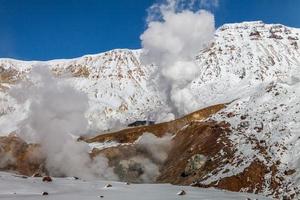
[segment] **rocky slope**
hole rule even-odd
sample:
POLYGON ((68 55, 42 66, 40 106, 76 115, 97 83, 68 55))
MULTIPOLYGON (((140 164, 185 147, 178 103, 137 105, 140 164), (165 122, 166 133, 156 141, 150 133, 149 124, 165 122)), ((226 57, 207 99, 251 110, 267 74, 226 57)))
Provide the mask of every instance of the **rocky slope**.
MULTIPOLYGON (((232 141, 232 149, 235 153, 235 159, 228 163, 220 166, 216 173, 201 183, 209 184, 227 177, 238 177, 258 162, 268 167, 264 176, 264 182, 261 189, 265 194, 271 194, 272 188, 277 187, 282 188, 276 192, 281 195, 294 194, 298 191, 299 181, 299 148, 300 100, 299 51, 299 29, 290 28, 280 25, 268 25, 260 23, 250 23, 225 25, 218 30, 222 32, 230 30, 227 37, 218 44, 224 45, 220 50, 228 55, 220 65, 220 59, 212 59, 213 73, 207 73, 202 77, 210 77, 209 81, 200 81, 202 85, 213 85, 210 95, 213 102, 229 98, 237 98, 224 111, 211 118, 218 121, 224 120, 230 124, 232 132, 228 138, 232 141)), ((209 62, 210 58, 205 61, 200 57, 201 62, 209 62)), ((203 54, 213 53, 208 51, 203 54)), ((217 39, 215 45, 219 43, 217 39)), ((216 53, 217 58, 219 53, 216 53)))
POLYGON ((150 118, 149 113, 162 107, 163 103, 154 87, 148 88, 147 81, 154 68, 153 66, 144 66, 140 64, 139 59, 140 50, 114 50, 108 52, 96 55, 89 55, 74 59, 66 60, 56 60, 44 62, 32 61, 20 61, 8 59, 0 59, 0 96, 1 100, 0 109, 0 133, 5 134, 16 130, 17 122, 26 117, 26 110, 18 105, 7 93, 8 89, 21 80, 26 80, 30 71, 33 66, 42 65, 49 66, 55 75, 61 78, 64 82, 73 86, 78 89, 88 94, 90 107, 87 115, 92 130, 105 130, 114 127, 130 123, 136 120, 150 118))
MULTIPOLYGON (((49 65, 53 71, 68 83, 88 94, 90 101, 90 109, 87 114, 93 130, 104 130, 121 125, 125 125, 138 119, 155 119, 157 114, 164 109, 166 103, 157 89, 157 83, 153 82, 151 75, 156 66, 144 66, 139 63, 140 50, 114 50, 109 52, 93 55, 89 55, 78 58, 66 60, 56 60, 43 62, 31 61, 21 61, 9 59, 0 59, 0 80, 1 116, 12 113, 4 118, 12 118, 17 119, 24 116, 25 111, 18 107, 11 98, 7 96, 6 90, 21 79, 25 79, 27 74, 34 65, 49 65)), ((215 32, 215 40, 211 46, 198 54, 196 60, 199 66, 200 75, 185 88, 192 91, 198 103, 194 110, 212 105, 231 101, 243 96, 248 96, 260 84, 289 78, 289 82, 298 81, 299 72, 298 68, 299 64, 299 30, 279 25, 268 25, 261 22, 245 22, 237 24, 228 24, 221 27, 215 32)), ((0 133, 12 132, 16 127, 14 123, 10 124, 12 120, 5 120, 2 116, 0 122, 1 126, 0 133)))
MULTIPOLYGON (((196 58, 201 74, 185 88, 191 90, 199 104, 194 110, 217 104, 222 104, 230 102, 225 108, 201 122, 197 121, 186 125, 184 129, 167 129, 173 134, 177 133, 174 139, 176 148, 171 150, 162 170, 162 174, 157 180, 163 182, 169 182, 179 184, 192 184, 204 187, 218 187, 236 191, 258 192, 278 198, 297 198, 299 194, 300 125, 300 30, 275 24, 265 24, 261 22, 246 22, 237 24, 228 24, 221 27, 215 32, 215 40, 211 46, 198 54, 196 58), (199 161, 195 171, 185 170, 190 160, 203 160, 201 156, 205 156, 204 165, 199 161), (177 154, 181 154, 180 160, 177 154)), ((54 73, 75 87, 88 93, 90 100, 90 109, 87 115, 93 128, 103 130, 117 126, 119 119, 123 125, 135 120, 150 118, 166 107, 166 102, 162 99, 156 87, 156 83, 151 80, 151 73, 155 70, 155 66, 144 66, 139 64, 139 57, 140 51, 122 50, 116 50, 106 53, 69 60, 57 60, 44 63, 50 65, 54 73), (65 72, 70 72, 72 76, 65 77, 65 72)), ((0 89, 1 104, 0 133, 6 134, 14 131, 19 120, 26 117, 26 108, 16 104, 7 94, 7 89, 20 80, 26 78, 26 74, 36 62, 28 62, 0 59, 1 80, 0 89)), ((110 149, 126 148, 118 143, 131 143, 141 134, 146 131, 157 133, 160 125, 146 128, 139 128, 136 135, 127 130, 118 132, 113 136, 109 134, 87 142, 97 141, 101 143, 115 141, 110 149)))
MULTIPOLYGON (((90 138, 82 137, 77 140, 80 142, 85 142, 89 144, 91 148, 91 152, 90 153, 91 157, 95 157, 100 154, 102 154, 104 150, 110 153, 115 150, 119 151, 120 146, 124 146, 126 148, 135 148, 134 144, 139 138, 142 135, 146 132, 150 132, 158 137, 162 137, 167 133, 174 135, 180 130, 194 121, 202 121, 225 107, 225 105, 221 104, 202 109, 176 120, 168 122, 147 126, 143 126, 125 129, 117 132, 98 135, 90 138)), ((41 152, 40 145, 29 143, 23 140, 16 135, 11 134, 9 135, 0 137, 0 169, 5 170, 12 170, 25 175, 30 176, 37 174, 48 174, 47 170, 43 166, 45 161, 41 152)), ((107 157, 111 158, 112 161, 116 159, 107 154, 107 157)), ((135 150, 133 153, 139 154, 135 150)))
MULTIPOLYGON (((261 143, 253 140, 253 148, 257 150, 256 157, 248 160, 249 165, 242 170, 244 160, 237 152, 238 150, 231 138, 234 134, 234 130, 229 122, 223 121, 216 121, 211 118, 215 113, 224 114, 225 105, 216 105, 193 113, 174 121, 154 125, 131 128, 116 132, 97 136, 92 138, 81 138, 86 142, 90 144, 91 150, 90 157, 95 158, 99 155, 104 155, 108 158, 110 166, 114 168, 114 172, 118 175, 121 181, 139 182, 143 182, 143 176, 146 172, 144 167, 142 166, 143 160, 134 158, 140 158, 149 159, 149 164, 155 163, 159 168, 160 173, 146 182, 170 183, 178 185, 190 185, 207 188, 212 187, 239 192, 262 193, 267 196, 290 199, 295 198, 300 194, 296 183, 291 181, 288 186, 285 184, 289 177, 295 173, 295 169, 286 167, 284 173, 280 173, 279 167, 281 163, 277 161, 270 166, 261 159, 269 151, 263 147, 261 143), (150 132, 159 137, 163 137, 167 132, 173 135, 170 148, 167 152, 166 160, 162 162, 155 162, 154 154, 149 153, 139 146, 139 141, 143 134, 150 132), (124 166, 124 161, 129 161, 129 167, 124 166)), ((41 155, 39 145, 29 144, 14 136, 0 138, 1 149, 0 153, 2 161, 1 169, 4 170, 14 171, 27 176, 35 176, 48 175, 47 171, 44 167, 44 159, 41 155)), ((152 144, 154 149, 162 148, 155 143, 152 144)), ((234 113, 226 113, 227 117, 231 117, 234 113)))

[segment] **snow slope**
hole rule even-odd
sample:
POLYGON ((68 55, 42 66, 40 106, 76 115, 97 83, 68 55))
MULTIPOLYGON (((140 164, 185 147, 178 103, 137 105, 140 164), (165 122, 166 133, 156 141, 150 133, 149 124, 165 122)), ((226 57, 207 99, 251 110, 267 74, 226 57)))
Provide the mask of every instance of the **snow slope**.
POLYGON ((77 200, 86 199, 88 200, 97 199, 118 200, 116 199, 131 200, 137 199, 144 200, 163 200, 186 199, 193 200, 191 199, 203 200, 244 200, 248 198, 253 199, 269 199, 257 195, 229 192, 213 189, 203 189, 192 187, 187 187, 175 186, 167 184, 134 184, 126 185, 125 183, 117 182, 109 182, 113 187, 105 188, 108 183, 107 181, 92 181, 76 180, 73 178, 54 178, 53 182, 42 182, 41 178, 26 178, 18 177, 14 175, 2 172, 0 175, 0 199, 29 199, 31 200, 45 198, 49 199, 62 200, 68 199, 77 200), (177 193, 182 189, 187 193, 183 196, 178 196, 177 193), (48 192, 49 196, 42 196, 42 192, 48 192))
POLYGON ((26 109, 16 105, 15 101, 6 94, 9 88, 18 81, 28 78, 27 74, 34 65, 46 65, 50 67, 54 73, 58 75, 65 83, 70 84, 77 89, 84 91, 88 95, 89 99, 90 108, 87 113, 90 124, 92 130, 103 130, 132 122, 139 119, 147 119, 152 111, 159 109, 163 104, 154 86, 150 90, 147 86, 147 81, 154 67, 152 66, 142 66, 139 61, 140 50, 127 50, 115 50, 95 55, 88 55, 78 58, 66 60, 54 60, 45 62, 29 61, 20 61, 9 59, 0 59, 0 69, 2 77, 0 76, 1 84, 3 88, 0 87, 0 133, 6 134, 15 130, 17 122, 26 117, 26 109), (11 79, 7 80, 6 75, 11 79))
POLYGON ((213 104, 228 102, 244 96, 250 96, 259 84, 274 81, 293 81, 299 80, 300 73, 299 69, 300 65, 300 52, 298 48, 299 45, 300 29, 290 28, 282 25, 266 24, 259 21, 255 22, 247 22, 235 24, 226 24, 219 28, 215 34, 215 40, 211 47, 203 51, 198 55, 196 60, 199 64, 200 76, 190 83, 190 88, 199 100, 200 107, 206 107, 213 104))
POLYGON ((216 40, 212 47, 199 55, 197 60, 202 70, 202 75, 189 85, 200 100, 200 105, 204 106, 221 102, 233 102, 222 112, 211 118, 217 121, 228 121, 231 125, 232 133, 229 137, 235 153, 235 159, 231 162, 224 166, 220 166, 219 171, 202 183, 206 184, 241 173, 255 160, 262 162, 270 169, 276 165, 276 176, 272 170, 264 177, 264 194, 269 195, 274 192, 274 179, 279 182, 282 190, 278 191, 281 197, 288 194, 294 194, 299 190, 300 144, 300 61, 299 40, 300 30, 279 25, 267 25, 260 22, 249 22, 240 24, 230 24, 222 26, 216 34, 216 40))
MULTIPOLYGON (((199 67, 200 75, 190 82, 185 89, 191 90, 198 103, 191 111, 219 103, 226 103, 231 102, 225 110, 215 115, 211 118, 218 121, 226 120, 231 124, 232 132, 229 137, 232 144, 234 155, 233 161, 223 166, 213 174, 208 175, 205 184, 238 174, 248 167, 254 160, 258 160, 269 168, 276 165, 276 174, 265 175, 263 192, 267 195, 272 195, 274 191, 272 180, 278 181, 281 195, 288 194, 294 194, 299 191, 300 167, 300 75, 300 29, 292 28, 277 24, 268 24, 258 21, 224 25, 215 32, 215 40, 210 47, 200 52, 195 59, 199 67)), ((85 56, 69 60, 56 60, 41 63, 48 65, 68 83, 88 94, 90 101, 90 109, 87 114, 92 128, 103 130, 121 125, 139 119, 145 119, 162 110, 167 106, 151 77, 151 73, 155 70, 155 66, 144 66, 139 63, 140 50, 114 50, 103 54, 85 56), (72 73, 71 77, 66 76, 66 72, 72 73)), ((7 88, 11 87, 18 80, 25 77, 32 66, 39 62, 26 62, 7 59, 0 59, 1 78, 0 95, 1 100, 0 109, 0 133, 5 134, 14 131, 19 120, 26 117, 26 107, 16 104, 7 94, 7 88), (3 76, 4 72, 10 76, 10 80, 3 76)))
MULTIPOLYGON (((198 103, 190 112, 202 108, 219 103, 229 102, 240 97, 249 96, 259 84, 287 79, 293 82, 298 80, 300 63, 299 38, 300 30, 281 25, 267 24, 258 21, 224 25, 215 32, 215 40, 211 46, 198 54, 196 60, 199 66, 200 75, 195 79, 184 89, 191 90, 198 103)), ((156 66, 141 66, 139 59, 141 50, 124 50, 115 50, 95 55, 87 55, 79 58, 41 62, 33 61, 21 61, 9 59, 0 59, 0 73, 11 72, 11 81, 1 80, 2 88, 9 88, 16 80, 24 79, 33 65, 47 65, 66 82, 87 93, 90 100, 90 108, 87 114, 92 130, 104 130, 125 125, 136 120, 151 118, 166 108, 166 103, 157 88, 157 83, 152 81, 151 75, 156 66), (71 77, 66 74, 71 73, 71 77)), ((0 133, 7 133, 16 129, 16 119, 24 117, 26 112, 19 108, 7 95, 7 90, 0 88, 0 96, 1 100, 0 109, 1 116, 6 116, 0 118, 0 133)))

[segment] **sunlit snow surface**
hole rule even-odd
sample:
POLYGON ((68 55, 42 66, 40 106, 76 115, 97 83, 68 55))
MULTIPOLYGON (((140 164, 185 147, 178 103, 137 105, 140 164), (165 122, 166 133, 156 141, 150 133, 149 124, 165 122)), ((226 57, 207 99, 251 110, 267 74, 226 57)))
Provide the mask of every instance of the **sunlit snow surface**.
POLYGON ((204 189, 193 187, 189 187, 175 186, 167 184, 127 184, 119 182, 99 181, 92 181, 76 180, 73 178, 54 178, 52 182, 42 182, 41 178, 24 178, 16 176, 15 175, 1 172, 0 175, 0 199, 32 199, 30 200, 39 199, 51 199, 60 200, 71 199, 69 200, 84 199, 88 200, 97 199, 115 200, 119 199, 126 200, 128 199, 133 200, 137 199, 140 200, 160 200, 193 199, 202 200, 214 199, 225 200, 227 199, 232 200, 239 199, 244 200, 248 198, 253 199, 269 199, 264 197, 243 193, 237 193, 229 192, 213 189, 204 189), (182 189, 186 191, 186 195, 178 196, 177 193, 182 189), (48 192, 48 196, 42 196, 42 192, 48 192), (109 183, 113 186, 105 189, 105 187, 109 183))

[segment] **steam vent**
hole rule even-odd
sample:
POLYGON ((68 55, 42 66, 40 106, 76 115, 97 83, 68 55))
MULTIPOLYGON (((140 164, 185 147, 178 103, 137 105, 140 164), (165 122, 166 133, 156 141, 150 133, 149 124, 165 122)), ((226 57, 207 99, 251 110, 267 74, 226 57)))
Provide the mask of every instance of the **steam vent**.
POLYGON ((300 200, 300 30, 299 15, 300 1, 268 2, 258 0, 229 2, 229 0, 176 0, 122 1, 118 0, 60 1, 47 0, 41 1, 29 0, 25 2, 0 0, 0 199, 15 200, 48 198, 58 200, 70 199, 141 200, 252 200, 257 199, 300 200))

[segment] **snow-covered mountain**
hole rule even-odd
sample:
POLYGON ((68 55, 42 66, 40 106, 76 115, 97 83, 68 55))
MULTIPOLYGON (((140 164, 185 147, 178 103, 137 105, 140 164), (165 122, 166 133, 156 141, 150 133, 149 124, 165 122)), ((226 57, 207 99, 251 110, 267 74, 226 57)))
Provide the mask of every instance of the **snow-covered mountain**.
POLYGON ((206 180, 206 184, 220 179, 227 176, 231 176, 241 172, 256 160, 265 164, 270 169, 264 178, 265 184, 263 189, 268 195, 277 180, 284 193, 295 193, 299 186, 299 178, 300 148, 299 144, 300 128, 300 63, 299 38, 300 30, 279 25, 268 25, 261 22, 247 22, 239 24, 227 24, 218 29, 215 42, 212 47, 199 54, 198 60, 202 75, 190 85, 194 93, 198 94, 202 106, 233 101, 226 109, 212 117, 215 120, 220 121, 225 120, 231 124, 232 133, 229 137, 235 152, 235 159, 228 164, 220 166, 220 171, 206 180), (277 174, 275 178, 273 173, 277 174))
MULTIPOLYGON (((105 130, 120 124, 125 124, 137 120, 151 118, 151 113, 155 113, 163 108, 166 103, 162 98, 155 86, 155 82, 151 81, 151 74, 155 70, 155 66, 141 66, 139 59, 141 50, 114 50, 96 55, 89 55, 73 59, 48 61, 44 62, 32 61, 21 61, 9 59, 0 59, 1 81, 0 91, 1 103, 1 127, 0 132, 5 133, 13 131, 16 127, 12 124, 8 126, 9 122, 3 118, 13 118, 14 122, 22 116, 22 112, 7 95, 7 89, 19 80, 24 78, 34 65, 48 65, 57 74, 61 76, 74 87, 87 93, 90 100, 90 109, 87 115, 91 123, 91 128, 105 130), (65 77, 66 73, 71 73, 72 77, 65 77)), ((268 25, 261 22, 246 22, 244 23, 223 25, 215 32, 215 40, 211 46, 198 54, 196 60, 199 66, 200 75, 187 86, 192 91, 198 101, 199 108, 203 108, 214 104, 228 102, 243 96, 248 96, 259 84, 282 80, 289 78, 291 83, 298 80, 300 63, 299 58, 299 30, 279 25, 268 25)))
POLYGON ((300 52, 298 48, 299 44, 300 30, 298 29, 286 27, 282 25, 270 25, 259 22, 247 22, 236 24, 228 24, 224 25, 217 30, 214 43, 207 49, 199 53, 197 60, 201 74, 192 82, 190 86, 194 93, 198 95, 201 107, 219 103, 229 102, 243 96, 249 96, 255 87, 263 83, 288 81, 293 82, 297 81, 299 76, 300 57, 300 52))
POLYGON ((8 89, 21 80, 25 79, 33 66, 44 65, 49 66, 54 73, 73 86, 77 89, 84 91, 88 95, 90 107, 87 116, 90 121, 92 129, 103 130, 123 124, 124 125, 139 119, 147 119, 152 111, 159 109, 164 104, 160 98, 158 92, 155 87, 147 88, 147 82, 154 67, 141 65, 139 61, 140 50, 114 50, 96 55, 89 55, 78 58, 66 60, 54 60, 45 62, 31 61, 20 61, 9 59, 0 59, 0 95, 1 101, 0 108, 1 114, 0 125, 0 133, 8 133, 15 130, 17 122, 26 116, 24 108, 18 106, 14 100, 10 98, 7 94, 8 89))
MULTIPOLYGON (((216 155, 223 156, 226 161, 218 163, 219 167, 199 181, 199 184, 209 186, 228 177, 235 177, 254 166, 253 162, 264 167, 260 177, 262 184, 256 189, 265 194, 283 198, 287 196, 295 199, 299 193, 300 133, 300 29, 292 28, 276 24, 265 24, 259 21, 224 25, 215 32, 215 39, 211 46, 202 51, 196 56, 195 60, 199 67, 200 75, 188 84, 186 89, 191 90, 198 102, 198 109, 220 103, 229 103, 226 108, 209 118, 218 122, 225 121, 229 123, 231 131, 226 137, 230 143, 231 154, 229 161, 225 151, 219 151, 216 155)), ((26 79, 26 75, 34 64, 48 64, 54 73, 78 89, 87 93, 90 101, 90 108, 87 114, 92 128, 104 130, 118 125, 119 120, 123 126, 128 123, 140 119, 146 119, 168 106, 150 76, 156 67, 141 65, 139 59, 141 50, 114 50, 103 54, 85 56, 69 60, 56 60, 44 62, 27 62, 8 59, 0 59, 0 96, 1 100, 0 109, 0 134, 6 134, 14 131, 19 120, 26 117, 26 107, 16 104, 14 100, 7 95, 8 88, 15 84, 21 79, 26 79), (66 76, 69 72, 73 76, 66 76)), ((243 191, 249 191, 244 186, 243 191)))

